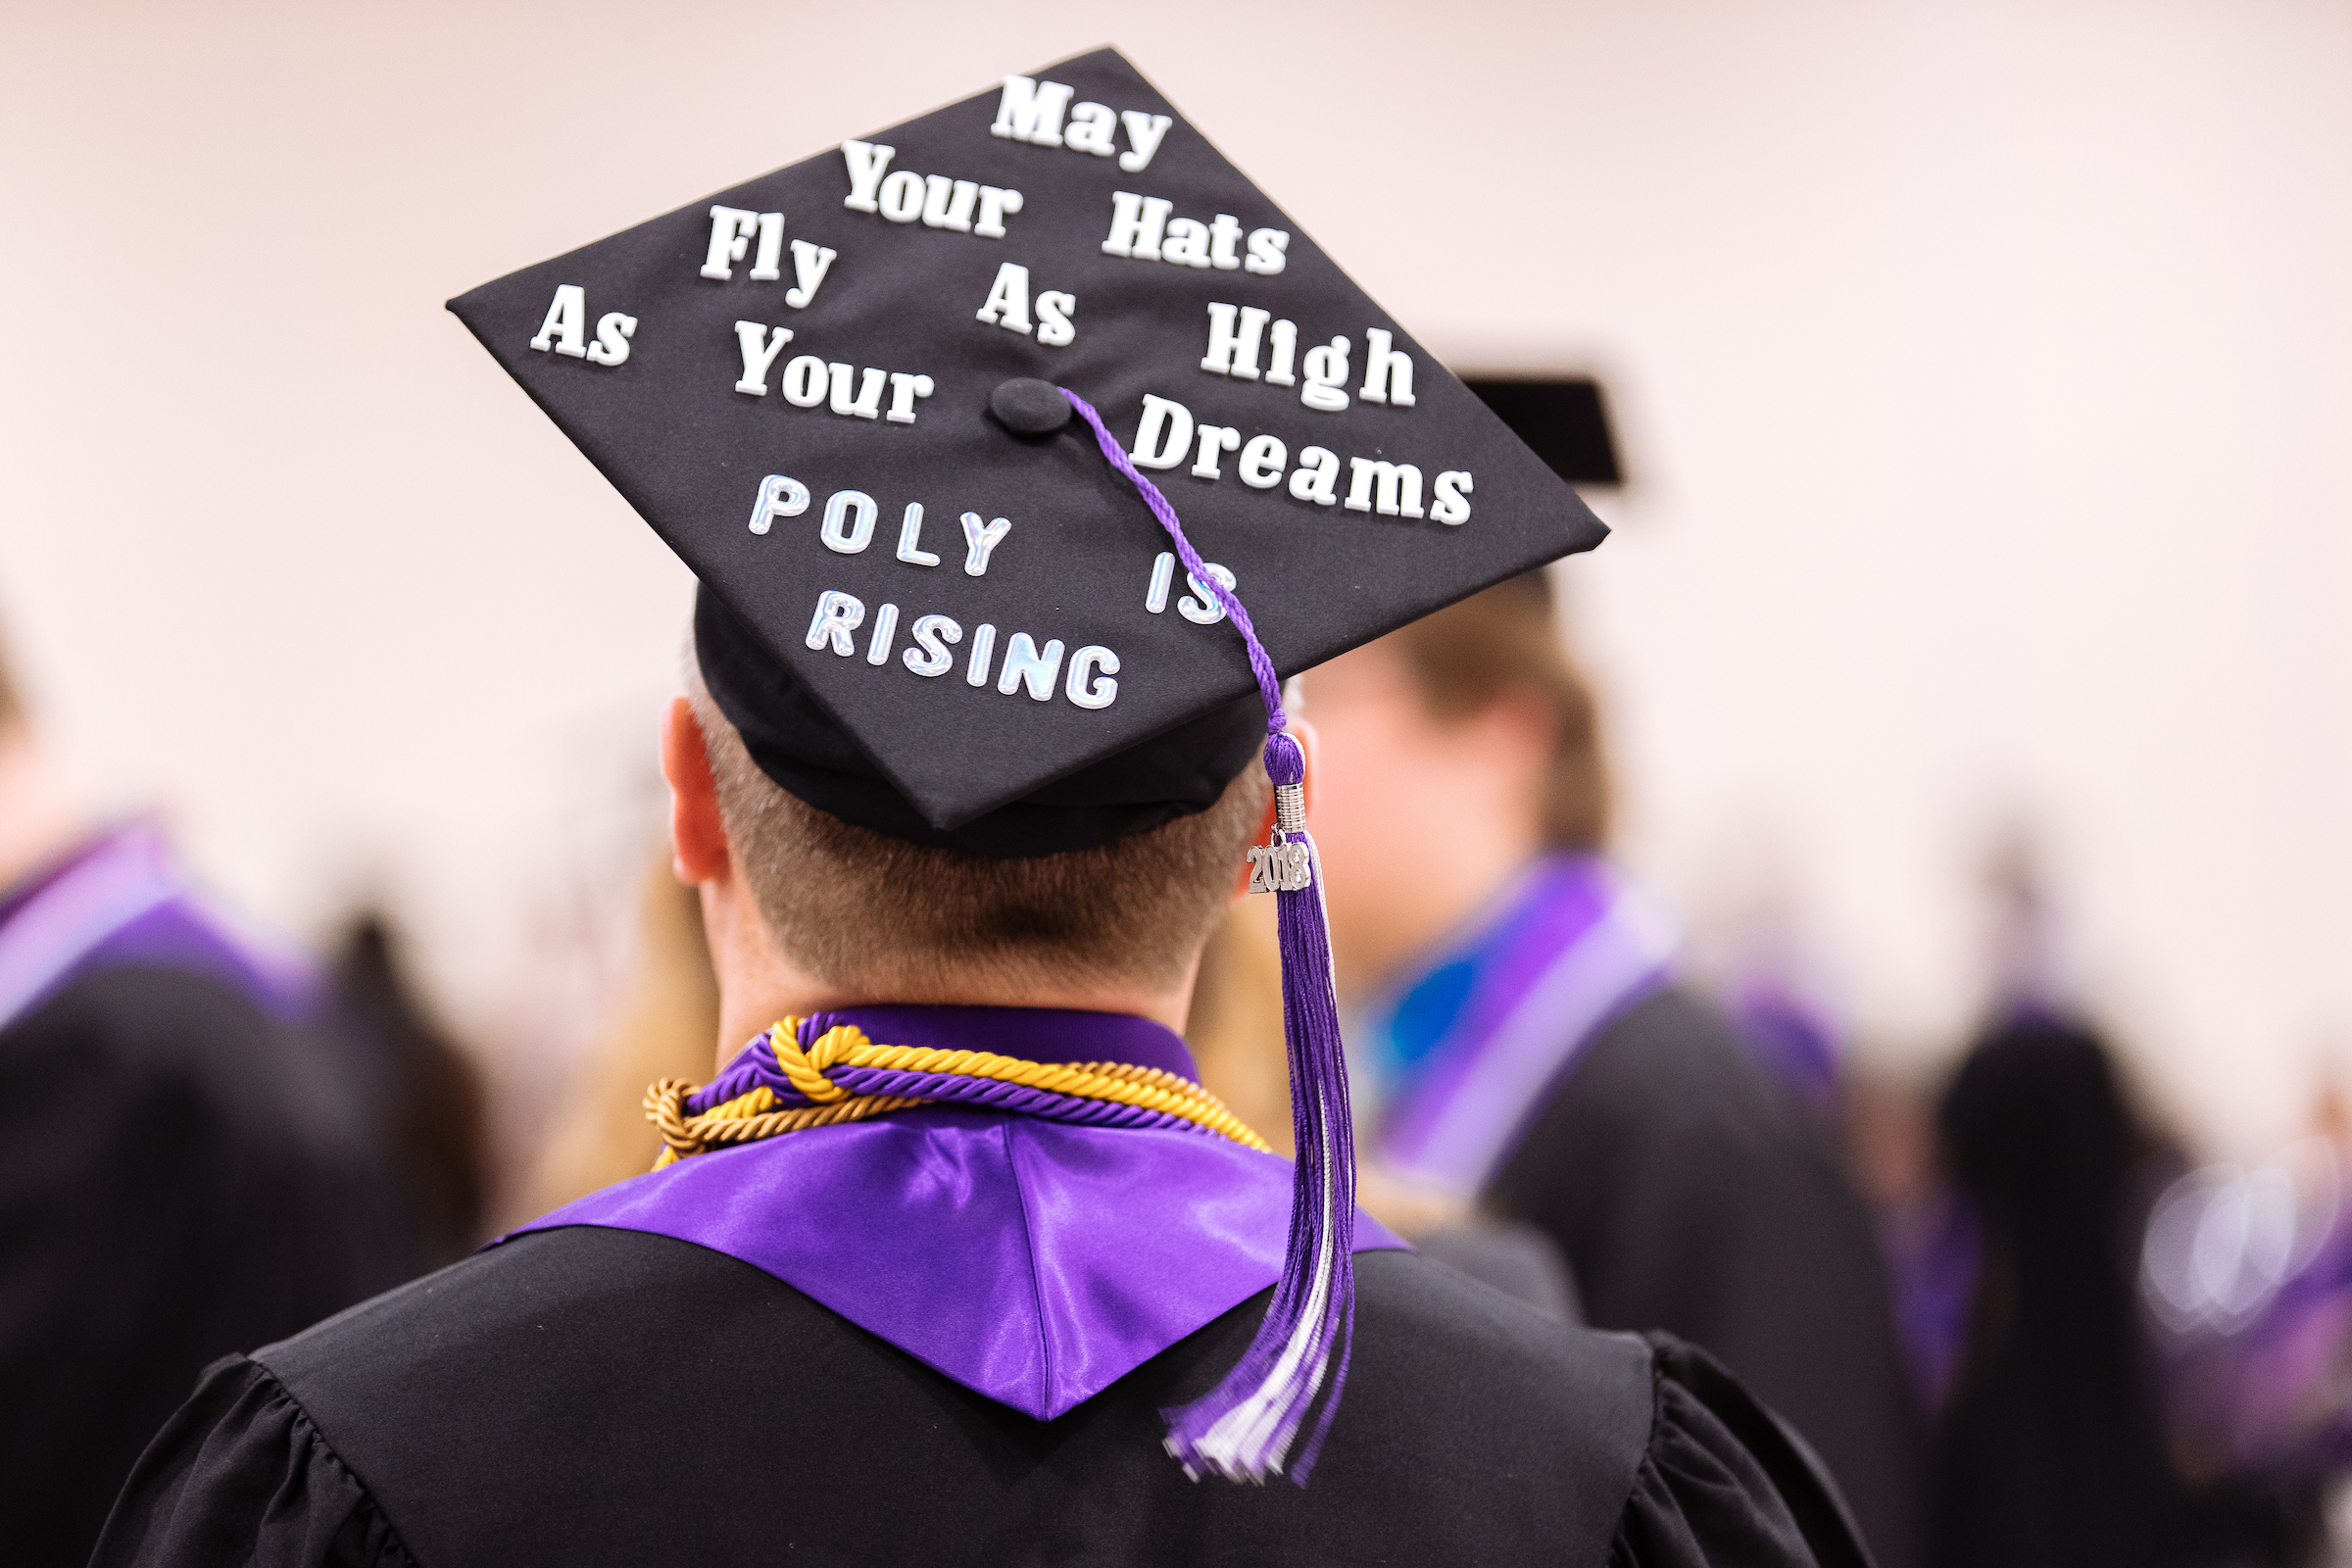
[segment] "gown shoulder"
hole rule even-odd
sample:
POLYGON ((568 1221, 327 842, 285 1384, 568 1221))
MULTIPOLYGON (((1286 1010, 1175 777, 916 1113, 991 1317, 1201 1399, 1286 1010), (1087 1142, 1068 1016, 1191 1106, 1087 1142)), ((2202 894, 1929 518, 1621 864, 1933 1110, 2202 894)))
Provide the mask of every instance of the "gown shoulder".
POLYGON ((230 1355, 209 1366, 195 1392, 152 1442, 116 1505, 92 1558, 93 1568, 111 1564, 249 1565, 260 1568, 419 1568, 365 1488, 293 1397, 266 1368, 242 1355, 230 1355))
POLYGON ((1608 1556, 1609 1568, 1691 1568, 1724 1563, 1868 1568, 1871 1561, 1848 1510, 1820 1461, 1796 1434, 1756 1400, 1705 1352, 1666 1335, 1649 1335, 1657 1396, 1651 1434, 1608 1556))
POLYGON ((1414 1560, 1503 1560, 1533 1555, 1602 1568, 1695 1568, 1701 1564, 1849 1568, 1866 1562, 1835 1491, 1804 1446, 1703 1353, 1664 1337, 1602 1336, 1548 1322, 1504 1296, 1405 1253, 1368 1254, 1348 1419, 1306 1490, 1189 1484, 1151 1439, 1165 1401, 1223 1366, 1255 1321, 1251 1304, 1054 1423, 1037 1423, 956 1388, 755 1269, 663 1238, 577 1230, 549 1232, 359 1308, 287 1345, 219 1363, 140 1462, 102 1541, 92 1568, 254 1564, 258 1568, 451 1568, 490 1545, 516 1567, 574 1560, 601 1536, 644 1568, 717 1560, 774 1537, 774 1499, 747 1456, 807 1444, 838 1460, 795 1480, 794 1533, 811 1560, 1052 1561, 1073 1544, 1088 1561, 1363 1561, 1383 1539, 1415 1544, 1414 1560), (732 1405, 697 1398, 691 1421, 660 1406, 680 1370, 645 1364, 646 1325, 626 1321, 634 1296, 680 1335, 682 1306, 660 1282, 671 1273, 707 1301, 735 1293, 799 1356, 771 1388, 758 1361, 731 1365, 732 1405), (595 1298, 618 1323, 593 1348, 598 1374, 503 1342, 476 1367, 466 1318, 512 1317, 533 1335, 560 1336, 571 1303, 595 1298), (445 1310, 489 1288, 502 1304, 445 1310))

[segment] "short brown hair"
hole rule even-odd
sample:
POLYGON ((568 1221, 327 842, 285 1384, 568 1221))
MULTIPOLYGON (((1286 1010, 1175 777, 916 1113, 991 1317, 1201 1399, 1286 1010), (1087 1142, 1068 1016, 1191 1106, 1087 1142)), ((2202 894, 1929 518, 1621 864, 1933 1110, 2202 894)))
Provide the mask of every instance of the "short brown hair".
POLYGON ((951 969, 1017 983, 1074 979, 1171 987, 1178 982, 1226 906, 1244 852, 1263 817, 1269 788, 1261 764, 1252 761, 1209 808, 1094 849, 1043 858, 1001 859, 912 844, 850 824, 800 801, 758 770, 737 732, 696 678, 690 692, 716 785, 720 814, 738 862, 772 935, 793 959, 831 985, 887 983, 951 969))
POLYGON ((1611 801, 1596 704, 1590 687, 1567 658, 1554 617, 1552 591, 1541 568, 1507 580, 1398 630, 1394 636, 1430 712, 1441 719, 1476 714, 1510 691, 1532 696, 1547 710, 1555 725, 1554 748, 1544 787, 1543 823, 1545 840, 1552 848, 1592 852, 1601 850, 1607 839, 1611 801))

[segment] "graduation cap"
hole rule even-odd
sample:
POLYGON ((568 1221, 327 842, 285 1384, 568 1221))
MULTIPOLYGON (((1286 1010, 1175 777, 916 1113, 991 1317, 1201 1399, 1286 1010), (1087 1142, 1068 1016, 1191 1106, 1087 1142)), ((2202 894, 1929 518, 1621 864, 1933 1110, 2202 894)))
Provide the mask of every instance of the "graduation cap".
POLYGON ((819 808, 885 834, 988 856, 1044 856, 1097 845, 1209 806, 1263 743, 1280 821, 1252 881, 1280 895, 1298 1154, 1291 1262, 1257 1342, 1221 1386, 1172 1417, 1170 1446, 1196 1472, 1303 1477, 1337 1401, 1352 1300, 1344 1217, 1352 1214, 1352 1159, 1319 882, 1300 804, 1301 760, 1280 708, 1279 681, 1508 576, 1597 543, 1606 532, 1559 478, 1112 50, 1073 58, 688 205, 452 300, 458 317, 698 575, 697 653, 713 697, 770 778, 819 808))
POLYGON ((1563 479, 1573 484, 1618 486, 1625 478, 1601 383, 1589 376, 1540 377, 1469 375, 1464 382, 1563 479))

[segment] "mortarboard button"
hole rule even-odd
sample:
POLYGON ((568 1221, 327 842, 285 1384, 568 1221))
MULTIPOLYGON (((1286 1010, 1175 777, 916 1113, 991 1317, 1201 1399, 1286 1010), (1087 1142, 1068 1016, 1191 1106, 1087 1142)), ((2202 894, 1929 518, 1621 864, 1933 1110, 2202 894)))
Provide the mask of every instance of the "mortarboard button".
POLYGON ((1064 427, 1072 415, 1071 407, 1058 388, 1047 381, 1032 377, 1014 377, 1000 383, 990 397, 990 408, 998 419, 1010 429, 1024 435, 1046 436, 1064 427))

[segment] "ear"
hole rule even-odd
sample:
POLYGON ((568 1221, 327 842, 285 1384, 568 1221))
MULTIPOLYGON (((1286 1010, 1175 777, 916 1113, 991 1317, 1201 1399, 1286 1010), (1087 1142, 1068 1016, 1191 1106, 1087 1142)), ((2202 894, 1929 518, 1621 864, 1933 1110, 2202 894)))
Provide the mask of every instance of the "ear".
MULTIPOLYGON (((1305 808, 1311 814, 1316 793, 1319 738, 1311 722, 1301 719, 1293 719, 1289 731, 1298 741, 1303 759, 1302 785, 1305 808)), ((1252 844, 1260 844, 1270 841, 1276 817, 1276 807, 1270 791, 1265 811, 1252 844)), ((1246 858, 1239 869, 1231 900, 1238 905, 1249 893, 1250 865, 1246 858)))
POLYGON ((709 762, 704 734, 688 698, 673 697, 663 716, 661 738, 661 767, 671 794, 670 829, 673 847, 673 872, 681 883, 696 885, 724 879, 731 871, 729 844, 719 809, 715 782, 709 762))

